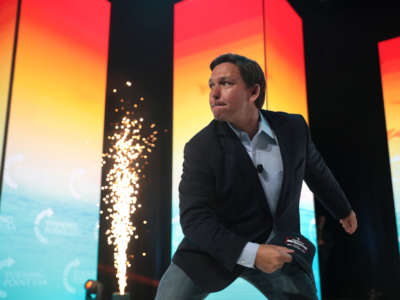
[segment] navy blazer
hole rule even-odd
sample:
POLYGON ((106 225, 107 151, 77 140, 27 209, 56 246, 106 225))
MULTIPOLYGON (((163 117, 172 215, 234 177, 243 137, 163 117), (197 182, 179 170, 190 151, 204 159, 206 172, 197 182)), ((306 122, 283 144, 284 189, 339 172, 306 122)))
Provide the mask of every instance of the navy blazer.
POLYGON ((214 120, 197 134, 185 145, 184 154, 183 172, 179 188, 180 222, 185 236, 174 255, 173 260, 203 291, 211 292, 223 289, 239 276, 244 268, 236 263, 247 242, 265 243, 275 223, 279 231, 300 232, 299 202, 303 179, 330 213, 338 219, 348 216, 351 210, 348 200, 312 142, 306 122, 302 116, 298 115, 261 110, 278 139, 283 165, 283 182, 275 218, 273 218, 255 167, 240 141, 226 122, 214 120))

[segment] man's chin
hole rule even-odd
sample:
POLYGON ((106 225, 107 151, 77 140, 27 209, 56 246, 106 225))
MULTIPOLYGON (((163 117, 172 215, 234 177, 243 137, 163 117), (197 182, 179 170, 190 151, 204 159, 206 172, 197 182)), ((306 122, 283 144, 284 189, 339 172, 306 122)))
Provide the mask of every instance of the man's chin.
POLYGON ((218 121, 225 121, 225 120, 222 115, 218 115, 214 114, 214 119, 218 121))
POLYGON ((223 115, 220 111, 216 110, 216 111, 212 109, 211 111, 213 115, 215 120, 220 121, 225 121, 225 118, 224 120, 223 115))

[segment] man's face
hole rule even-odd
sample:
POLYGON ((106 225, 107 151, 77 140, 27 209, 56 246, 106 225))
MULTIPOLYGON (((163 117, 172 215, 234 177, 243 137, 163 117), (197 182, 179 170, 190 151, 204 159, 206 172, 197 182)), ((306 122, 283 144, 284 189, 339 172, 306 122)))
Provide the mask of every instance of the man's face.
POLYGON ((251 89, 248 88, 242 78, 238 67, 230 62, 225 62, 216 66, 212 72, 209 82, 210 91, 209 98, 210 106, 216 120, 221 120, 230 122, 234 124, 239 120, 242 120, 249 110, 255 108, 254 101, 251 100, 251 89))

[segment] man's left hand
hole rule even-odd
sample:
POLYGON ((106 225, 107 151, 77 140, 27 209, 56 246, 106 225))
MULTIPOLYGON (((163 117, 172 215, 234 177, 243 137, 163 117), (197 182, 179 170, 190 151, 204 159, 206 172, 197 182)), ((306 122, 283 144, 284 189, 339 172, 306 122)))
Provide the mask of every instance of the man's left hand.
POLYGON ((352 209, 350 213, 347 217, 340 219, 340 222, 344 230, 349 234, 353 234, 356 230, 358 226, 357 219, 355 212, 352 209))

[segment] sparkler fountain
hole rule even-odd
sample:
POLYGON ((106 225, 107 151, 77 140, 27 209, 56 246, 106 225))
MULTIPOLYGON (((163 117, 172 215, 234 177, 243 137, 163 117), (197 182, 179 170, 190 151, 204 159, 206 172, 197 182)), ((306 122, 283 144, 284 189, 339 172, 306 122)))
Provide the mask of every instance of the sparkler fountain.
MULTIPOLYGON (((147 162, 148 155, 155 146, 158 132, 154 129, 156 124, 151 124, 149 128, 151 132, 147 136, 143 136, 144 122, 143 118, 136 119, 132 117, 139 106, 136 104, 132 105, 133 109, 126 108, 126 101, 120 98, 121 107, 115 109, 115 112, 121 112, 120 122, 114 126, 115 131, 112 136, 108 136, 111 145, 107 153, 103 154, 103 164, 110 163, 111 167, 106 176, 106 185, 101 188, 107 192, 102 200, 108 205, 106 220, 111 220, 111 226, 106 232, 108 244, 114 246, 114 265, 118 282, 119 292, 113 294, 113 300, 120 299, 129 299, 129 293, 126 293, 127 279, 127 269, 130 265, 127 256, 128 245, 136 229, 133 225, 132 221, 132 217, 136 210, 141 204, 137 204, 138 196, 138 192, 140 187, 139 183, 142 176, 142 169, 147 162)), ((127 80, 126 85, 131 88, 132 83, 127 80)), ((112 93, 116 94, 118 90, 114 89, 112 93)), ((144 101, 143 96, 139 100, 144 101)), ((138 238, 137 233, 134 238, 138 238)))

